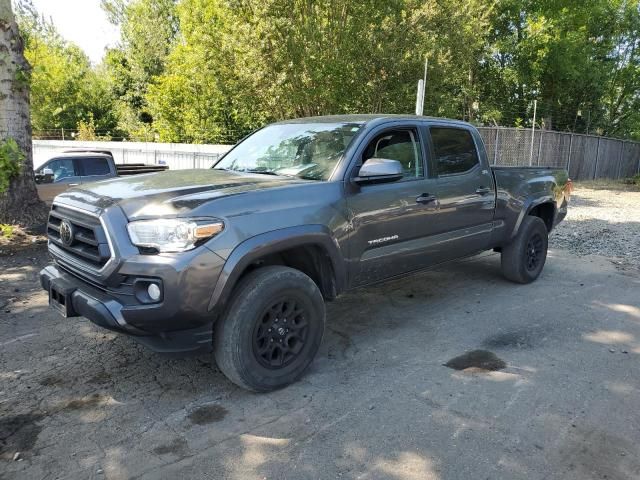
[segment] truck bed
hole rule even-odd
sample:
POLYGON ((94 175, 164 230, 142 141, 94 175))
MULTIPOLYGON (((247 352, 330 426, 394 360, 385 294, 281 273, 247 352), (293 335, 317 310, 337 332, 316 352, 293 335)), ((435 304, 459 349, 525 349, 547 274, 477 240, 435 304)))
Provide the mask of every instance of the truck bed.
POLYGON ((141 174, 146 173, 152 173, 165 171, 169 169, 168 165, 163 165, 147 164, 138 163, 134 164, 115 164, 117 176, 125 176, 141 174))
POLYGON ((566 215, 568 202, 572 189, 572 182, 569 178, 567 170, 561 167, 539 166, 491 166, 496 184, 496 201, 495 220, 498 222, 493 242, 497 244, 509 242, 513 237, 524 215, 529 214, 536 208, 552 208, 545 217, 549 219, 547 227, 550 232, 566 215))

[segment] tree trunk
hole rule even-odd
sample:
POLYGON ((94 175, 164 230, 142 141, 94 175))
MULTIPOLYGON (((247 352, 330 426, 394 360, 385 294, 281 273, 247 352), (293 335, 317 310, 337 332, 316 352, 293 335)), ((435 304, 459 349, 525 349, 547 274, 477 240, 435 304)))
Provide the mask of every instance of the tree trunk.
POLYGON ((32 146, 29 98, 29 80, 30 67, 23 54, 24 47, 11 7, 11 0, 0 0, 0 147, 9 139, 14 139, 23 154, 19 172, 10 179, 8 189, 0 194, 0 223, 15 223, 27 226, 42 224, 46 218, 46 205, 38 199, 33 169, 32 146))

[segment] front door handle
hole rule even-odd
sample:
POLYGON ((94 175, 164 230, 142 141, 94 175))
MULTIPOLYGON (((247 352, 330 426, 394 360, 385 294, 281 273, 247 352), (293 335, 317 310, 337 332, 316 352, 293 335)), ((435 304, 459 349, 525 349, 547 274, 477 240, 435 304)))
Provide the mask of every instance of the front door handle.
POLYGON ((70 183, 69 186, 72 187, 77 186, 80 184, 78 183, 70 183))
POLYGON ((426 193, 421 195, 416 198, 416 202, 422 204, 428 204, 437 200, 437 197, 434 195, 426 194, 426 193))
POLYGON ((480 187, 476 189, 475 193, 481 195, 485 195, 491 192, 491 189, 486 187, 480 187))

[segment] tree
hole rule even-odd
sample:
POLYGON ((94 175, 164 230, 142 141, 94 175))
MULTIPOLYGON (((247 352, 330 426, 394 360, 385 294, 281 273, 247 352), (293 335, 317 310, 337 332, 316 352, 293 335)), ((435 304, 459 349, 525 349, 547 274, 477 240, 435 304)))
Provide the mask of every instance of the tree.
POLYGON ((614 16, 615 22, 615 29, 612 40, 613 46, 610 53, 612 60, 609 64, 608 80, 603 98, 603 121, 602 132, 606 135, 640 139, 640 1, 629 1, 617 2, 617 8, 614 16))
POLYGON ((93 117, 97 130, 104 135, 114 132, 117 124, 113 98, 108 77, 102 68, 93 68, 87 56, 79 47, 64 40, 50 22, 40 16, 28 2, 19 4, 16 13, 17 19, 25 45, 25 57, 32 67, 30 78, 31 89, 32 125, 35 132, 49 137, 61 135, 62 130, 75 130, 80 121, 88 121, 90 116, 93 117))
POLYGON ((147 137, 151 132, 152 115, 147 107, 146 95, 150 84, 164 72, 167 57, 173 46, 178 30, 178 22, 175 10, 175 0, 135 0, 128 2, 121 0, 102 0, 102 6, 112 22, 120 27, 121 35, 120 45, 108 52, 104 62, 109 76, 113 95, 117 100, 117 110, 120 127, 128 131, 135 137, 147 137))
POLYGON ((160 138, 166 141, 225 142, 233 141, 268 121, 301 116, 347 113, 408 113, 414 110, 416 81, 422 76, 425 54, 431 59, 427 112, 459 117, 476 99, 474 72, 483 49, 491 11, 488 0, 468 0, 462 7, 455 0, 366 0, 359 2, 344 0, 327 0, 316 2, 277 0, 246 0, 235 2, 220 0, 181 0, 177 8, 181 36, 168 57, 165 72, 150 83, 146 99, 160 138))
POLYGON ((485 117, 495 119, 504 125, 518 124, 531 117, 533 100, 538 100, 538 115, 544 128, 617 135, 632 137, 639 134, 640 88, 640 13, 638 0, 567 0, 562 2, 546 0, 499 0, 488 40, 489 47, 480 69, 481 94, 485 117))
POLYGON ((30 67, 23 54, 24 48, 13 13, 10 0, 0 0, 0 178, 6 178, 8 187, 0 192, 0 223, 34 224, 45 220, 46 214, 44 203, 39 200, 36 189, 33 169, 30 120, 29 111, 29 81, 30 67))

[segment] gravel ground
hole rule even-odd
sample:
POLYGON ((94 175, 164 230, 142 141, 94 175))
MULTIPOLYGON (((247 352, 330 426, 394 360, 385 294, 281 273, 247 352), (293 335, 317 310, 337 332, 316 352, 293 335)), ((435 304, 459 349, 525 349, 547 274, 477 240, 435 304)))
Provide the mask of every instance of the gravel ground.
POLYGON ((640 190, 636 187, 623 187, 614 184, 608 185, 598 185, 578 186, 572 195, 567 217, 552 234, 549 247, 569 250, 572 253, 580 256, 589 255, 600 255, 608 257, 621 269, 640 269, 640 190))

